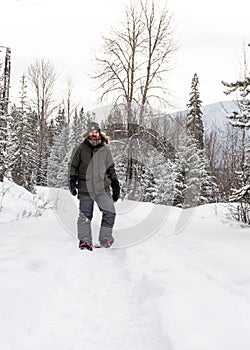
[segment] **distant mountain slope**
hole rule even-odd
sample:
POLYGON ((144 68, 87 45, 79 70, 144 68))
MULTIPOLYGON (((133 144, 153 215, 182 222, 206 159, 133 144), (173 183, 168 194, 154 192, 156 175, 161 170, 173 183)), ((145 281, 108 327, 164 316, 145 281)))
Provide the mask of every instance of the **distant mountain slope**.
POLYGON ((203 112, 203 118, 205 130, 207 131, 211 130, 215 128, 221 130, 221 131, 225 130, 225 127, 228 123, 227 114, 233 111, 237 111, 238 109, 237 103, 234 101, 222 101, 224 102, 220 102, 204 106, 202 110, 203 112))
POLYGON ((98 121, 96 122, 100 123, 108 116, 111 109, 112 109, 112 105, 105 105, 107 106, 98 107, 92 110, 91 112, 95 114, 95 121, 98 121))
MULTIPOLYGON (((222 131, 225 130, 225 127, 228 123, 227 114, 233 111, 238 109, 237 102, 233 101, 223 101, 203 106, 202 110, 203 112, 203 118, 205 130, 209 131, 216 128, 222 131)), ((95 120, 99 123, 107 117, 112 107, 111 105, 106 105, 108 106, 99 107, 92 110, 96 117, 95 120)), ((184 110, 182 111, 178 111, 170 114, 173 116, 180 114, 186 115, 186 111, 184 110)))

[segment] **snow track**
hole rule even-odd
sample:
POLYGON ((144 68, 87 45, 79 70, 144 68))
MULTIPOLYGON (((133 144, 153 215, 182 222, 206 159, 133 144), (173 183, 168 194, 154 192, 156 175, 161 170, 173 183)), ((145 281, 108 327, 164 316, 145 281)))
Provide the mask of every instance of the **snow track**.
POLYGON ((180 212, 173 210, 167 221, 158 233, 141 243, 126 249, 97 249, 92 252, 79 250, 77 239, 65 231, 52 213, 36 219, 27 219, 1 224, 0 243, 0 270, 1 278, 0 301, 0 343, 3 350, 101 350, 222 350, 248 350, 250 342, 250 288, 249 261, 250 239, 249 230, 243 230, 221 223, 209 205, 198 209, 190 223, 181 234, 173 235, 175 222, 180 212))
POLYGON ((138 285, 132 281, 126 265, 126 250, 112 249, 97 249, 92 252, 79 250, 76 243, 50 216, 47 220, 41 219, 29 221, 25 220, 6 228, 5 235, 1 235, 1 247, 3 263, 1 267, 2 285, 0 296, 1 300, 1 315, 5 315, 5 319, 0 318, 1 331, 0 338, 5 350, 34 350, 48 350, 52 349, 69 350, 95 350, 99 349, 120 350, 150 350, 156 346, 158 350, 166 350, 167 340, 166 335, 162 333, 159 321, 159 316, 155 311, 155 300, 152 296, 148 299, 147 291, 143 298, 140 292, 141 288, 146 291, 147 286, 138 285), (9 232, 10 227, 14 233, 9 232))
POLYGON ((200 262, 190 257, 190 252, 179 249, 179 240, 169 238, 160 245, 158 240, 152 240, 141 245, 130 249, 129 254, 130 265, 134 272, 134 279, 138 281, 144 280, 148 285, 147 290, 151 290, 149 286, 153 286, 153 294, 156 301, 156 308, 159 312, 158 316, 161 321, 161 328, 167 333, 169 347, 178 350, 191 350, 195 349, 218 350, 225 348, 232 350, 237 348, 247 350, 250 342, 250 299, 233 291, 233 286, 229 283, 225 285, 214 277, 215 273, 208 266, 201 268, 200 262), (157 259, 150 253, 157 250, 157 259))

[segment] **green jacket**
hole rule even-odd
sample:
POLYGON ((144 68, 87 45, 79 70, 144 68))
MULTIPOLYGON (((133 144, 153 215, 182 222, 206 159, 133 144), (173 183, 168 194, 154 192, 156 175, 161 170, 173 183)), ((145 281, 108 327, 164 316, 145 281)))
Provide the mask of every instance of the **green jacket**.
POLYGON ((88 141, 86 138, 80 145, 73 153, 72 158, 70 165, 70 176, 78 176, 78 194, 97 194, 101 193, 105 191, 109 191, 112 180, 117 180, 114 164, 111 152, 108 145, 103 141, 97 146, 93 147, 88 141))

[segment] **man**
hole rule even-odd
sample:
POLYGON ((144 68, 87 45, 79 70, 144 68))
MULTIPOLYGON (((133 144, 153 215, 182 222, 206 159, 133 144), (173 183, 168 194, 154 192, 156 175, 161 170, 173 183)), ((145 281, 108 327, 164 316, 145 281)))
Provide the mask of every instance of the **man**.
POLYGON ((94 202, 96 202, 102 214, 102 220, 99 235, 100 246, 108 248, 113 244, 114 240, 112 233, 116 214, 114 204, 119 198, 120 194, 120 188, 116 173, 112 156, 108 144, 109 140, 107 136, 101 132, 99 125, 95 122, 91 122, 88 127, 87 132, 82 136, 86 137, 74 153, 73 151, 72 159, 70 165, 70 191, 75 197, 78 188, 78 198, 80 202, 80 210, 77 224, 79 243, 79 248, 84 249, 93 250, 92 241, 91 222, 93 215, 94 202), (112 189, 112 196, 110 190, 110 185, 112 189))

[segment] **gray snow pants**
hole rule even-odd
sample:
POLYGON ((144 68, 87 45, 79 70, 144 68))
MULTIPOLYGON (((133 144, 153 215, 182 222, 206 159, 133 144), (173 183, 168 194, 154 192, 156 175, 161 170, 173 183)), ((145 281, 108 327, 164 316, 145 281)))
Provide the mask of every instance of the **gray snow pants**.
POLYGON ((116 215, 115 210, 114 203, 110 192, 105 192, 95 195, 79 195, 79 199, 80 203, 79 208, 79 215, 77 223, 78 233, 78 239, 87 243, 92 244, 92 240, 91 221, 93 216, 94 202, 96 202, 100 211, 102 212, 102 218, 101 225, 99 233, 99 238, 100 244, 104 244, 112 238, 112 232, 115 220, 116 215))

